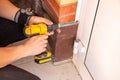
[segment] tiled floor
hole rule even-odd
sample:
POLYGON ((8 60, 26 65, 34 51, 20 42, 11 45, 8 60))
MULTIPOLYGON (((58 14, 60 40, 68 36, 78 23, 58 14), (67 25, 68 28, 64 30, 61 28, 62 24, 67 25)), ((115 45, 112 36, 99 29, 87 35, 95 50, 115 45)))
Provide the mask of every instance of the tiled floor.
POLYGON ((72 63, 73 62, 62 63, 64 64, 54 65, 54 64, 50 62, 42 64, 37 64, 33 61, 33 57, 26 57, 28 58, 24 58, 13 63, 13 65, 15 65, 28 71, 38 76, 43 80, 81 80, 80 76, 77 71, 75 67, 72 63))

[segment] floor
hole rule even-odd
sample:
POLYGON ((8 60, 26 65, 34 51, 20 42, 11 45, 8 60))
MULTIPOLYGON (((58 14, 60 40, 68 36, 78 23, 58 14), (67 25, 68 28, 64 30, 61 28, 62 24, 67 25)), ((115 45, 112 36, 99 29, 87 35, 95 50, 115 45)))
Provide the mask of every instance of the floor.
POLYGON ((73 62, 69 62, 55 65, 51 62, 46 63, 42 64, 36 64, 34 61, 33 57, 26 57, 28 58, 24 58, 13 63, 13 65, 15 65, 28 71, 38 76, 43 80, 81 80, 80 76, 77 71, 75 67, 72 63, 73 62))
MULTIPOLYGON (((36 75, 42 79, 43 80, 81 80, 81 78, 77 70, 71 61, 65 63, 59 64, 56 65, 51 62, 46 63, 42 64, 36 64, 34 61, 33 56, 29 57, 27 57, 19 60, 13 63, 13 65, 15 65, 28 71, 36 75)), ((24 42, 23 40, 22 42, 19 42, 11 45, 13 45, 20 44, 24 42)))

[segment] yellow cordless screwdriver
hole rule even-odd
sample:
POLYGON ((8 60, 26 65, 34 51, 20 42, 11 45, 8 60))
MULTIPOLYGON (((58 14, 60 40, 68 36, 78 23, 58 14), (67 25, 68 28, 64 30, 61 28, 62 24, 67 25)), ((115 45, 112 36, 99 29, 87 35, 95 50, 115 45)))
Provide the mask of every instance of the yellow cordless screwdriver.
MULTIPOLYGON (((51 25, 47 25, 43 23, 40 24, 32 25, 25 27, 24 32, 26 36, 31 37, 37 35, 43 35, 47 34, 47 33, 55 30, 58 29, 58 25, 56 24, 51 25)), ((44 52, 38 55, 35 55, 34 60, 35 58, 35 62, 40 64, 43 63, 51 61, 54 57, 50 51, 45 51, 47 52, 44 52)))
POLYGON ((51 25, 47 25, 43 23, 40 24, 32 25, 25 27, 25 30, 24 31, 26 36, 30 36, 39 35, 43 35, 47 34, 47 33, 55 30, 58 29, 58 25, 56 24, 51 25))

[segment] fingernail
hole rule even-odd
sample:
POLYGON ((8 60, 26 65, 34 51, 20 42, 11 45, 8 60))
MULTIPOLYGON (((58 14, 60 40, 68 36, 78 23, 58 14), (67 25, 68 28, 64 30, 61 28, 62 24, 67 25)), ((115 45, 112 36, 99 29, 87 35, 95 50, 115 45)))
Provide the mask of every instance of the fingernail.
POLYGON ((54 22, 49 23, 52 25, 53 23, 54 22))

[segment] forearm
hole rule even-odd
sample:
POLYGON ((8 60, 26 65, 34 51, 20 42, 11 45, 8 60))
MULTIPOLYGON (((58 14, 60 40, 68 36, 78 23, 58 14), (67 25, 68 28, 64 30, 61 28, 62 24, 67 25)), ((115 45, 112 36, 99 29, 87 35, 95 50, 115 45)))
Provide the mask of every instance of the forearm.
POLYGON ((23 51, 25 51, 22 45, 18 46, 12 47, 6 47, 0 48, 0 68, 5 66, 23 57, 26 57, 23 55, 23 51))
POLYGON ((0 0, 0 17, 1 17, 14 21, 14 17, 16 13, 16 12, 20 9, 16 7, 8 0, 0 0))

